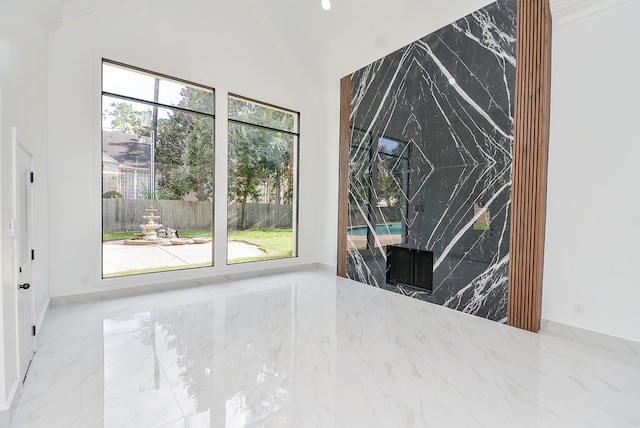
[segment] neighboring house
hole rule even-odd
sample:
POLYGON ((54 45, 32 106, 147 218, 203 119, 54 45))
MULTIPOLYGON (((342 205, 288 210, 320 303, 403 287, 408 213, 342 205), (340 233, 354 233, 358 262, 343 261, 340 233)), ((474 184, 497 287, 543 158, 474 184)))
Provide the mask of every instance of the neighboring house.
MULTIPOLYGON (((151 186, 150 172, 151 168, 151 138, 115 131, 103 131, 102 158, 103 194, 109 191, 117 191, 126 199, 144 199, 149 197, 149 190, 151 186)), ((198 201, 196 192, 190 192, 181 199, 188 201, 198 201)), ((161 175, 156 172, 156 186, 161 175)))
POLYGON ((102 192, 105 193, 111 191, 116 191, 120 192, 120 186, 119 188, 120 181, 118 180, 119 170, 119 162, 115 159, 107 154, 103 150, 102 157, 102 192))
POLYGON ((120 193, 126 199, 143 199, 150 188, 151 138, 114 131, 103 131, 103 155, 102 159, 103 187, 103 193, 114 190, 120 193))

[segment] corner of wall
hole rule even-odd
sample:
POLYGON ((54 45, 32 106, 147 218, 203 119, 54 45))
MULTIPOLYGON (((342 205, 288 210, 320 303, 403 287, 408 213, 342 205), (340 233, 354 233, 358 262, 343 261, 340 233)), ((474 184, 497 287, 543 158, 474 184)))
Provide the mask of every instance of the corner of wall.
POLYGON ((20 397, 20 383, 17 378, 13 383, 5 403, 0 403, 0 426, 9 426, 12 420, 18 405, 20 397))
POLYGON ((640 82, 637 78, 640 68, 640 57, 628 53, 636 51, 640 33, 635 17, 640 15, 640 1, 626 1, 576 20, 554 29, 552 55, 552 80, 548 193, 542 316, 546 320, 640 342, 640 315, 636 303, 640 298, 635 264, 640 256, 639 242, 637 184, 640 180, 637 160, 640 156, 640 146, 631 142, 637 141, 637 119, 640 114, 640 106, 633 94, 640 94, 640 82))

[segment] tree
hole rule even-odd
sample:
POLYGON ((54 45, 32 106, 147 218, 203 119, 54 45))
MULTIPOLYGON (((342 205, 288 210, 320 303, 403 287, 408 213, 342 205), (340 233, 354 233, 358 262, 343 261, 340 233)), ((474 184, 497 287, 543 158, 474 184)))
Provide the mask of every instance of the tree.
MULTIPOLYGON (((177 110, 169 113, 167 118, 158 119, 158 136, 156 146, 156 169, 158 177, 158 194, 160 199, 181 199, 188 194, 193 193, 198 200, 213 200, 213 118, 177 110)), ((208 111, 207 105, 212 105, 212 97, 209 93, 190 87, 184 87, 181 92, 182 98, 178 105, 180 107, 208 111)))
POLYGON ((404 188, 404 174, 408 174, 408 158, 405 149, 406 143, 386 139, 384 146, 379 146, 377 154, 377 181, 375 189, 378 200, 386 199, 389 204, 393 205, 397 201, 402 200, 402 191, 407 191, 404 188))
POLYGON ((268 144, 264 130, 232 123, 229 126, 229 157, 228 194, 230 200, 238 200, 241 204, 241 216, 239 229, 246 229, 246 205, 249 199, 260 201, 259 185, 267 178, 266 158, 269 151, 268 144))
MULTIPOLYGON (((229 181, 228 196, 230 201, 238 201, 241 205, 240 229, 246 228, 246 205, 249 200, 261 201, 261 190, 265 191, 268 203, 273 200, 276 204, 291 203, 293 196, 293 165, 292 161, 294 137, 289 134, 241 123, 229 122, 229 181)), ((229 104, 229 115, 231 119, 277 129, 293 129, 294 114, 239 99, 231 98, 229 104)))
POLYGON ((134 111, 132 104, 123 102, 113 102, 110 104, 111 110, 105 110, 105 115, 112 117, 111 124, 112 129, 118 131, 129 134, 138 135, 148 135, 148 130, 145 131, 142 125, 142 120, 138 112, 134 111))

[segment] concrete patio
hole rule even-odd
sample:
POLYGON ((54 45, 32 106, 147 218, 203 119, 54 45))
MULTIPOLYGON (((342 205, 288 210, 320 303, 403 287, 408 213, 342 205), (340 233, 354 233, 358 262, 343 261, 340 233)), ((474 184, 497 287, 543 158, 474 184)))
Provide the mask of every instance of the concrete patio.
MULTIPOLYGON (((213 251, 212 243, 179 245, 160 245, 137 246, 125 245, 123 240, 103 242, 103 276, 123 271, 164 267, 170 266, 178 268, 182 266, 211 262, 213 251)), ((231 241, 227 247, 228 260, 257 256, 265 253, 256 246, 241 242, 231 241)))

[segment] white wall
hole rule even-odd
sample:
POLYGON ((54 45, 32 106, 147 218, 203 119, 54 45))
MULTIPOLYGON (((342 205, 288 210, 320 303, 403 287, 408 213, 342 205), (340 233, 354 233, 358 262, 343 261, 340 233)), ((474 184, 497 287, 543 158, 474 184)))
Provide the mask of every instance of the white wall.
POLYGON ((323 112, 319 119, 323 122, 322 129, 323 149, 319 160, 322 166, 320 180, 322 186, 319 190, 319 197, 323 203, 318 207, 319 215, 322 220, 318 225, 319 238, 317 243, 318 249, 318 262, 330 266, 336 267, 337 263, 338 204, 339 168, 339 113, 340 101, 339 92, 340 82, 336 80, 333 92, 324 98, 323 107, 323 112))
POLYGON ((2 196, 0 200, 0 278, 1 284, 0 301, 2 313, 0 323, 0 410, 7 405, 18 384, 16 354, 16 297, 17 283, 13 250, 14 241, 8 232, 9 219, 13 217, 14 209, 13 191, 14 171, 12 128, 16 126, 18 140, 34 154, 34 166, 37 182, 34 188, 34 220, 33 241, 36 252, 35 270, 32 285, 35 291, 36 322, 40 321, 48 303, 48 248, 46 240, 48 232, 47 212, 48 208, 47 189, 47 33, 52 24, 50 7, 54 2, 41 1, 21 1, 1 2, 0 7, 0 86, 2 90, 0 128, 0 183, 2 196))
POLYGON ((269 266, 287 266, 317 261, 317 207, 322 203, 318 196, 319 155, 323 145, 319 121, 320 97, 276 50, 244 2, 191 0, 182 2, 161 1, 114 16, 104 16, 89 25, 66 25, 51 37, 49 55, 50 218, 50 288, 52 296, 70 295, 109 288, 121 288, 164 281, 201 277, 240 271, 259 270, 269 266), (225 266, 224 239, 216 248, 216 264, 213 268, 145 275, 121 279, 102 280, 100 260, 101 209, 100 130, 100 57, 107 58, 214 87, 216 91, 216 235, 223 237, 226 221, 226 172, 226 96, 230 92, 299 111, 301 116, 300 191, 300 216, 299 255, 297 259, 225 266), (88 284, 81 283, 82 276, 89 278, 88 284))
POLYGON ((640 2, 634 0, 553 29, 551 116, 548 182, 548 198, 542 316, 546 319, 640 342, 640 312, 636 304, 640 299, 640 278, 637 271, 640 258, 640 134, 638 127, 640 116, 640 26, 636 25, 640 13, 640 2), (574 305, 582 305, 583 315, 574 314, 574 305))

